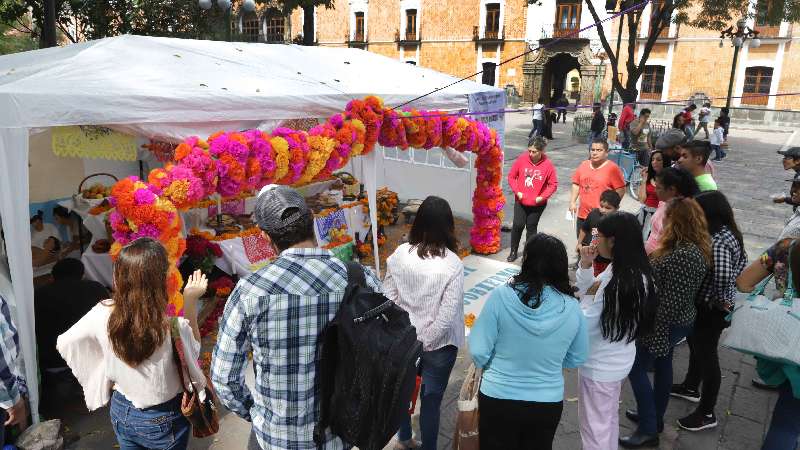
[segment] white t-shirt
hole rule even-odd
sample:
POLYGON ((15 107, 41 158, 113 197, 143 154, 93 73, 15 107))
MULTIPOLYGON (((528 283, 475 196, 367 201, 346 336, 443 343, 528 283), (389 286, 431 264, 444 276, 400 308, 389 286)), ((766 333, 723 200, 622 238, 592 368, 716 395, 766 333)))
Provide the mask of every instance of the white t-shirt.
POLYGON ((587 269, 579 268, 576 274, 576 282, 581 300, 581 308, 586 319, 589 339, 589 353, 586 362, 578 369, 581 376, 599 382, 616 382, 626 378, 634 362, 636 354, 635 341, 628 343, 626 338, 618 342, 611 342, 602 337, 601 317, 604 303, 604 290, 612 278, 612 263, 598 277, 594 277, 592 268, 587 269), (600 283, 596 293, 592 295, 586 293, 596 282, 600 283))
POLYGON ((721 126, 717 128, 713 129, 709 138, 710 145, 721 145, 724 141, 724 130, 721 126))
POLYGON ((57 238, 57 239, 61 240, 60 231, 51 223, 43 223, 43 227, 41 231, 37 231, 35 228, 31 227, 31 246, 44 249, 44 244, 47 239, 52 236, 57 238))
MULTIPOLYGON (((168 331, 162 344, 152 355, 136 367, 132 367, 120 359, 114 352, 108 336, 108 322, 113 306, 106 306, 112 302, 108 301, 99 303, 65 333, 58 337, 57 349, 83 387, 87 408, 93 410, 105 405, 109 400, 112 388, 122 394, 137 408, 141 409, 157 405, 173 399, 184 390, 178 377, 177 366, 174 360, 172 342, 168 331)), ((191 379, 200 391, 205 387, 205 378, 197 362, 200 351, 200 343, 194 338, 188 319, 178 318, 180 335, 184 345, 184 352, 191 379)))
POLYGON ((538 103, 533 106, 533 120, 543 120, 543 112, 544 106, 545 105, 538 103))
POLYGON ((711 112, 710 108, 706 107, 702 107, 700 110, 700 119, 699 119, 701 123, 708 123, 710 120, 710 116, 711 112))

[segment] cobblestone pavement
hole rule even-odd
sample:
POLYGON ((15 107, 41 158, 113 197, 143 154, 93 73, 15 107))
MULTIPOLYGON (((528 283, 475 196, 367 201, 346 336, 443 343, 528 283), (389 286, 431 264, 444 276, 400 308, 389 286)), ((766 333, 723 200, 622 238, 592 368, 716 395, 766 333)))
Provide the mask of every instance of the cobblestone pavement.
MULTIPOLYGON (((718 166, 718 184, 734 205, 738 223, 744 232, 748 254, 752 259, 776 238, 791 210, 786 206, 772 204, 769 200, 770 194, 787 191, 791 174, 782 170, 780 158, 775 152, 793 138, 795 145, 800 145, 800 135, 788 130, 740 129, 734 122, 730 138, 731 150, 727 159, 718 166)), ((732 351, 723 349, 720 354, 723 379, 716 411, 720 424, 717 428, 696 433, 678 431, 675 420, 691 412, 694 404, 679 400, 672 400, 667 411, 665 431, 662 436, 660 449, 700 450, 741 450, 758 449, 768 426, 776 396, 772 393, 753 388, 750 381, 754 375, 754 360, 732 351)), ((569 199, 570 178, 574 169, 587 155, 587 145, 575 143, 571 136, 572 123, 555 125, 555 138, 548 147, 548 154, 559 171, 560 188, 543 215, 539 230, 560 237, 570 249, 575 245, 573 225, 564 218, 569 199)), ((564 413, 554 443, 554 449, 575 450, 581 448, 577 410, 577 372, 567 369, 564 413)), ((442 406, 439 449, 451 449, 455 421, 457 393, 469 362, 467 350, 462 350, 453 371, 442 406)), ((250 429, 249 424, 228 413, 223 419, 220 433, 212 438, 192 441, 190 449, 245 449, 250 429)), ((105 410, 100 410, 80 420, 81 439, 66 447, 73 449, 102 449, 116 447, 105 410)), ((526 144, 530 123, 528 115, 508 115, 506 130, 506 173, 526 144)), ((675 380, 681 381, 688 363, 688 347, 684 345, 676 350, 674 368, 675 380)), ((626 382, 619 410, 636 406, 630 388, 626 382)), ((492 258, 504 261, 508 253, 509 233, 503 233, 504 250, 492 258)), ((634 212, 639 204, 627 197, 623 200, 623 209, 634 212)), ((632 425, 623 415, 620 419, 621 435, 632 430, 632 425)), ((513 203, 506 206, 506 221, 511 222, 513 203)), ((511 193, 507 191, 507 198, 513 202, 511 193)), ((416 430, 418 416, 414 416, 416 430)))

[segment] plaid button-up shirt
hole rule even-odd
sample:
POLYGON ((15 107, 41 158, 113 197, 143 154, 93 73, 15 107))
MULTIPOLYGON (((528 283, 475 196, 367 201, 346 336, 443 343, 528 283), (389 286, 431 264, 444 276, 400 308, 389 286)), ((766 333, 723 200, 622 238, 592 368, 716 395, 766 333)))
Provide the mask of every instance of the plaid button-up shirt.
POLYGON ((27 389, 18 364, 18 353, 19 345, 18 334, 11 317, 10 309, 5 299, 0 295, 0 408, 4 409, 9 409, 20 400, 22 394, 27 394, 27 389))
POLYGON ((712 248, 714 265, 707 275, 698 293, 698 300, 702 303, 721 309, 732 311, 734 307, 737 292, 736 279, 746 266, 748 261, 746 253, 733 234, 728 228, 724 226, 712 236, 712 248))
MULTIPOLYGON (((271 264, 239 282, 227 301, 212 359, 212 381, 220 399, 227 408, 246 420, 251 421, 261 448, 269 449, 316 449, 313 439, 313 430, 318 417, 315 377, 321 349, 318 340, 324 328, 335 316, 343 299, 347 283, 346 267, 326 249, 287 249, 271 264), (255 392, 251 392, 244 384, 244 370, 251 350, 255 372, 255 392)), ((328 450, 349 448, 339 438, 328 434, 324 448, 328 450)), ((380 290, 380 282, 371 271, 365 270, 367 282, 376 291, 380 290)))

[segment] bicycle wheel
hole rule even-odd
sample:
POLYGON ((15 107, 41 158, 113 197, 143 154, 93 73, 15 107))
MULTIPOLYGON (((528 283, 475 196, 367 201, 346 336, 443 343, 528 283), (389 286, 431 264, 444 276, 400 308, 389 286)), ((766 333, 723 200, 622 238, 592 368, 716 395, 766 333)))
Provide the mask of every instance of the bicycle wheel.
POLYGON ((640 167, 637 163, 632 169, 631 174, 629 179, 628 188, 630 194, 634 199, 639 200, 643 200, 638 198, 639 189, 642 183, 642 177, 640 167))

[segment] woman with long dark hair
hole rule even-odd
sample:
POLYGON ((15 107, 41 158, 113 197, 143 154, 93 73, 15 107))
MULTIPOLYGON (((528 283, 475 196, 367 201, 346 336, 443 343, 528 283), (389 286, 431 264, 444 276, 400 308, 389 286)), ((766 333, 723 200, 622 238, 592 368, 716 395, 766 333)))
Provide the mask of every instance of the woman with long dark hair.
MULTIPOLYGON (((83 387, 88 410, 99 408, 111 400, 110 416, 121 450, 153 449, 178 450, 187 448, 191 427, 180 411, 183 389, 175 361, 167 311, 167 275, 169 267, 166 251, 158 241, 142 237, 122 248, 114 265, 114 293, 111 300, 102 301, 57 340, 57 348, 83 387)), ((184 318, 178 318, 177 322, 191 378, 197 389, 203 390, 205 377, 196 362, 200 348, 197 321, 197 300, 206 291, 207 279, 197 270, 190 278, 184 290, 184 318)))
POLYGON ((625 411, 628 418, 639 423, 634 435, 620 438, 620 446, 627 448, 658 446, 659 434, 663 429, 663 417, 669 400, 672 381, 672 359, 674 346, 691 332, 696 314, 695 299, 706 276, 712 266, 711 240, 703 211, 695 200, 688 198, 675 198, 667 204, 664 230, 659 246, 651 256, 651 261, 659 300, 653 332, 637 339, 637 351, 634 364, 628 376, 638 407, 638 411, 625 411), (647 371, 650 366, 654 367, 654 381, 651 385, 647 371))
POLYGON ((581 298, 581 306, 587 322, 590 349, 588 359, 579 370, 579 412, 581 436, 584 450, 604 450, 616 448, 619 434, 619 398, 622 385, 632 366, 636 355, 635 339, 648 334, 652 331, 657 305, 657 301, 651 265, 645 252, 636 216, 625 212, 610 213, 599 224, 596 244, 582 247, 579 268, 576 273, 578 292, 581 298), (612 262, 599 276, 595 277, 592 270, 592 263, 599 254, 612 262))
MULTIPOLYGON (((455 236, 454 219, 448 202, 442 198, 431 196, 424 200, 418 211, 410 232, 408 243, 400 245, 387 260, 387 272, 383 284, 383 294, 407 311, 423 345, 421 364, 422 379, 420 425, 422 436, 422 448, 436 450, 439 431, 440 406, 458 351, 465 343, 463 300, 464 267, 458 255, 458 243, 455 236)), ((416 448, 420 446, 412 437, 410 416, 405 416, 398 434, 398 449, 416 448)))
POLYGON ((642 207, 639 213, 639 219, 641 224, 643 240, 646 240, 650 234, 651 224, 652 218, 658 207, 660 202, 656 189, 656 178, 664 168, 672 166, 672 161, 660 150, 656 150, 651 153, 649 162, 647 167, 642 170, 642 178, 644 182, 640 184, 638 195, 638 199, 642 203, 642 207))
POLYGON ((579 367, 587 358, 588 343, 585 320, 573 293, 568 274, 568 258, 565 246, 555 237, 540 232, 526 243, 520 273, 508 283, 493 290, 472 329, 469 338, 469 349, 476 367, 484 370, 479 396, 480 421, 479 428, 481 450, 509 450, 550 449, 563 409, 564 382, 562 369, 579 367))
POLYGON ((712 238, 713 269, 705 279, 696 299, 697 313, 692 334, 687 337, 690 350, 690 358, 689 367, 683 383, 673 385, 671 395, 701 404, 692 414, 678 420, 678 426, 691 432, 715 427, 717 422, 714 410, 721 382, 721 373, 717 348, 722 331, 730 325, 726 317, 734 308, 737 291, 735 283, 737 278, 747 264, 747 256, 744 248, 743 237, 735 221, 733 211, 725 195, 718 191, 708 191, 697 195, 695 199, 704 212, 709 232, 712 238), (701 396, 699 389, 701 381, 703 390, 701 396))

